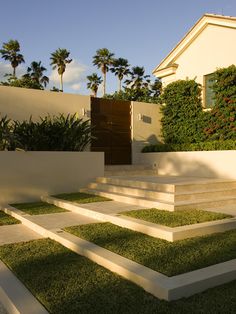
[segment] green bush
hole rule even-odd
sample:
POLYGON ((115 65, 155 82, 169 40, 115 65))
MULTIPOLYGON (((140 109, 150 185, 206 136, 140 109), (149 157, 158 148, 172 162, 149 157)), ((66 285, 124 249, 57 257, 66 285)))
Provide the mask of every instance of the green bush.
POLYGON ((124 91, 116 92, 113 94, 107 94, 102 98, 109 99, 119 100, 128 101, 134 101, 150 103, 155 103, 159 104, 160 102, 160 98, 155 96, 150 95, 150 94, 149 90, 144 88, 142 89, 137 89, 125 88, 124 91))
POLYGON ((220 69, 215 72, 214 77, 215 82, 213 88, 215 95, 215 105, 210 113, 208 125, 204 130, 207 140, 221 140, 236 139, 236 65, 232 65, 227 68, 220 69))
POLYGON ((162 123, 162 135, 165 143, 169 144, 194 143, 204 141, 205 136, 203 131, 207 114, 204 113, 202 109, 201 96, 201 86, 193 80, 178 80, 178 81, 171 83, 165 88, 161 98, 163 104, 161 109, 163 114, 162 123))
POLYGON ((76 117, 76 114, 64 116, 62 113, 58 116, 48 116, 39 119, 41 121, 35 122, 31 119, 28 121, 18 122, 20 121, 9 121, 6 117, 2 118, 0 140, 0 148, 3 149, 14 150, 18 148, 28 151, 83 151, 87 145, 91 142, 91 126, 89 121, 84 121, 81 119, 76 117), (7 128, 11 122, 11 129, 7 128))
POLYGON ((184 151, 202 151, 223 150, 236 150, 236 141, 234 140, 228 140, 224 141, 215 141, 203 142, 193 143, 173 144, 163 144, 151 145, 145 146, 142 150, 143 153, 154 152, 163 152, 184 151))

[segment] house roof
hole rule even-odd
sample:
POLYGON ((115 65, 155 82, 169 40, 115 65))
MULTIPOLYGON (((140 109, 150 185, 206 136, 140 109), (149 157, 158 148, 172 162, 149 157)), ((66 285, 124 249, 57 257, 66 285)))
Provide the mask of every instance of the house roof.
POLYGON ((152 72, 154 75, 161 78, 175 73, 177 67, 175 62, 179 55, 181 55, 185 50, 199 35, 208 25, 214 25, 223 27, 234 28, 236 29, 236 17, 227 16, 212 14, 204 14, 196 23, 182 39, 152 72), (170 71, 171 67, 173 70, 172 72, 170 71))

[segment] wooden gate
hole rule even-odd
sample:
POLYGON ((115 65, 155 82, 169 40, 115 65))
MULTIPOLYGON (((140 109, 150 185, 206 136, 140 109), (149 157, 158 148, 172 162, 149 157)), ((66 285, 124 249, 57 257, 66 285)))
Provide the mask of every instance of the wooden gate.
POLYGON ((105 164, 109 165, 124 164, 131 164, 131 102, 127 101, 120 101, 105 99, 95 98, 91 98, 91 123, 93 128, 92 135, 96 138, 92 140, 91 147, 91 151, 103 151, 105 154, 105 164))

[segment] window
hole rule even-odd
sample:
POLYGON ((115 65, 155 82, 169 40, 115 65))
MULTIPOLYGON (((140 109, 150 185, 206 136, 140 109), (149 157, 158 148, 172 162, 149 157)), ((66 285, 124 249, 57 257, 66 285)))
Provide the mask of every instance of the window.
POLYGON ((214 78, 214 73, 212 73, 204 76, 205 88, 205 98, 204 96, 205 102, 205 108, 212 108, 214 106, 215 102, 214 96, 214 92, 212 88, 213 85, 215 81, 213 78, 214 78))

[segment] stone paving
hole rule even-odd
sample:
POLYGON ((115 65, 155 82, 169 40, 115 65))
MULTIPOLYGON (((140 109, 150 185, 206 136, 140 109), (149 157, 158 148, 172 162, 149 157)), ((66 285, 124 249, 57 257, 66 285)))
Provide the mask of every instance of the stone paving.
POLYGON ((14 225, 5 225, 0 227, 0 245, 15 243, 16 243, 33 240, 43 238, 39 234, 33 231, 25 226, 21 224, 18 224, 14 225))

